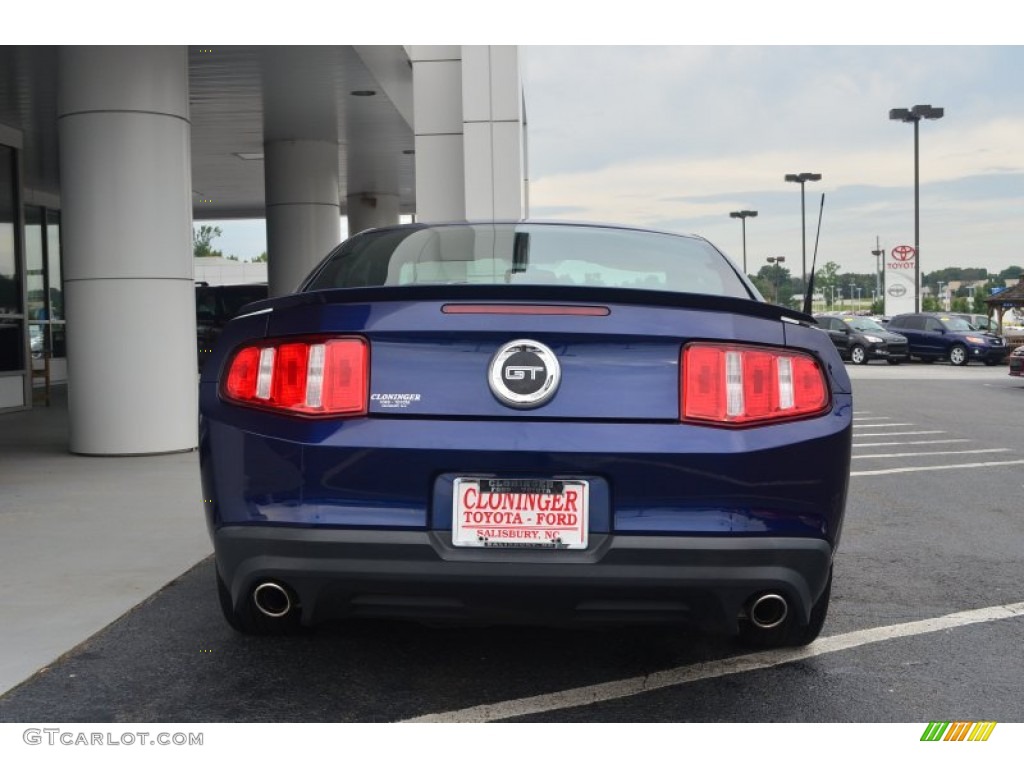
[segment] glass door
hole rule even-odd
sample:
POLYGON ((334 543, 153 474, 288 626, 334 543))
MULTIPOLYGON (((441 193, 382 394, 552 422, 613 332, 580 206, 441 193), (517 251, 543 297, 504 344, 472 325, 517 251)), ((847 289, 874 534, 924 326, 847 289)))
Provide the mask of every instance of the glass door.
POLYGON ((0 145, 0 410, 25 406, 25 382, 27 357, 25 345, 26 339, 25 319, 22 297, 22 275, 19 254, 19 230, 20 223, 18 199, 17 156, 13 148, 0 145))

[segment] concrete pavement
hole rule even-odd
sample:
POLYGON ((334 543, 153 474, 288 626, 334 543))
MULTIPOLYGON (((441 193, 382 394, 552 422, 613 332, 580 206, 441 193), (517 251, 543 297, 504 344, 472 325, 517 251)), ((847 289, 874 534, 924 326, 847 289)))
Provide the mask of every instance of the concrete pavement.
POLYGON ((58 387, 53 405, 0 417, 0 607, 0 693, 10 689, 110 623, 212 552, 203 518, 197 452, 148 457, 110 458, 75 456, 68 453, 66 391, 58 387))

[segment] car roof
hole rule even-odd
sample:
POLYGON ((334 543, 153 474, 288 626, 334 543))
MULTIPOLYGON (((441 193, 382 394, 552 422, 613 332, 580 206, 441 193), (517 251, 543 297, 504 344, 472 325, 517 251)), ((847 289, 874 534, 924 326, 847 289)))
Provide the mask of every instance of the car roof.
POLYGON ((665 235, 702 240, 707 240, 703 236, 693 233, 686 233, 619 223, 549 219, 538 219, 527 218, 523 219, 467 220, 456 220, 437 222, 413 222, 363 230, 356 234, 362 234, 370 232, 467 226, 515 226, 519 225, 538 226, 555 226, 630 231, 665 235))

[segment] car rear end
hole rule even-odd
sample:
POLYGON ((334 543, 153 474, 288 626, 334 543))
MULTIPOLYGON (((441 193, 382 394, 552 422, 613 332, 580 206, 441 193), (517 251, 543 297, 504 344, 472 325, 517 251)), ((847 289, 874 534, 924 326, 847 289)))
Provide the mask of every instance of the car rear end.
MULTIPOLYGON (((201 381, 201 456, 203 484, 225 614, 240 629, 257 632, 351 615, 528 622, 684 621, 729 632, 759 624, 768 638, 784 624, 790 639, 827 600, 832 561, 841 532, 849 467, 852 412, 851 387, 834 347, 801 316, 742 296, 587 285, 517 280, 532 270, 521 263, 507 283, 391 284, 380 275, 357 287, 333 288, 330 258, 299 295, 264 302, 227 326, 201 381)), ((459 232, 474 241, 494 236, 493 225, 459 232)), ((465 270, 435 255, 427 272, 465 270)), ((369 244, 366 264, 342 253, 354 269, 377 270, 369 244)), ((533 249, 544 243, 545 225, 532 225, 533 249)), ((699 240, 704 258, 726 259, 699 240)), ((507 264, 525 259, 510 242, 507 264)), ((731 294, 750 290, 739 276, 731 294)), ((525 230, 511 224, 497 236, 525 230)))

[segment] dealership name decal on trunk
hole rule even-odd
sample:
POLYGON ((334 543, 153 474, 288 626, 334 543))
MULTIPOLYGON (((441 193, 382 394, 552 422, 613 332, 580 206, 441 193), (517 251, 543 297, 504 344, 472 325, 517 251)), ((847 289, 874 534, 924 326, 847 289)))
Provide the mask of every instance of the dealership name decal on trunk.
POLYGON ((415 393, 375 393, 370 396, 371 401, 378 403, 381 408, 406 408, 412 403, 421 401, 421 394, 415 393))

